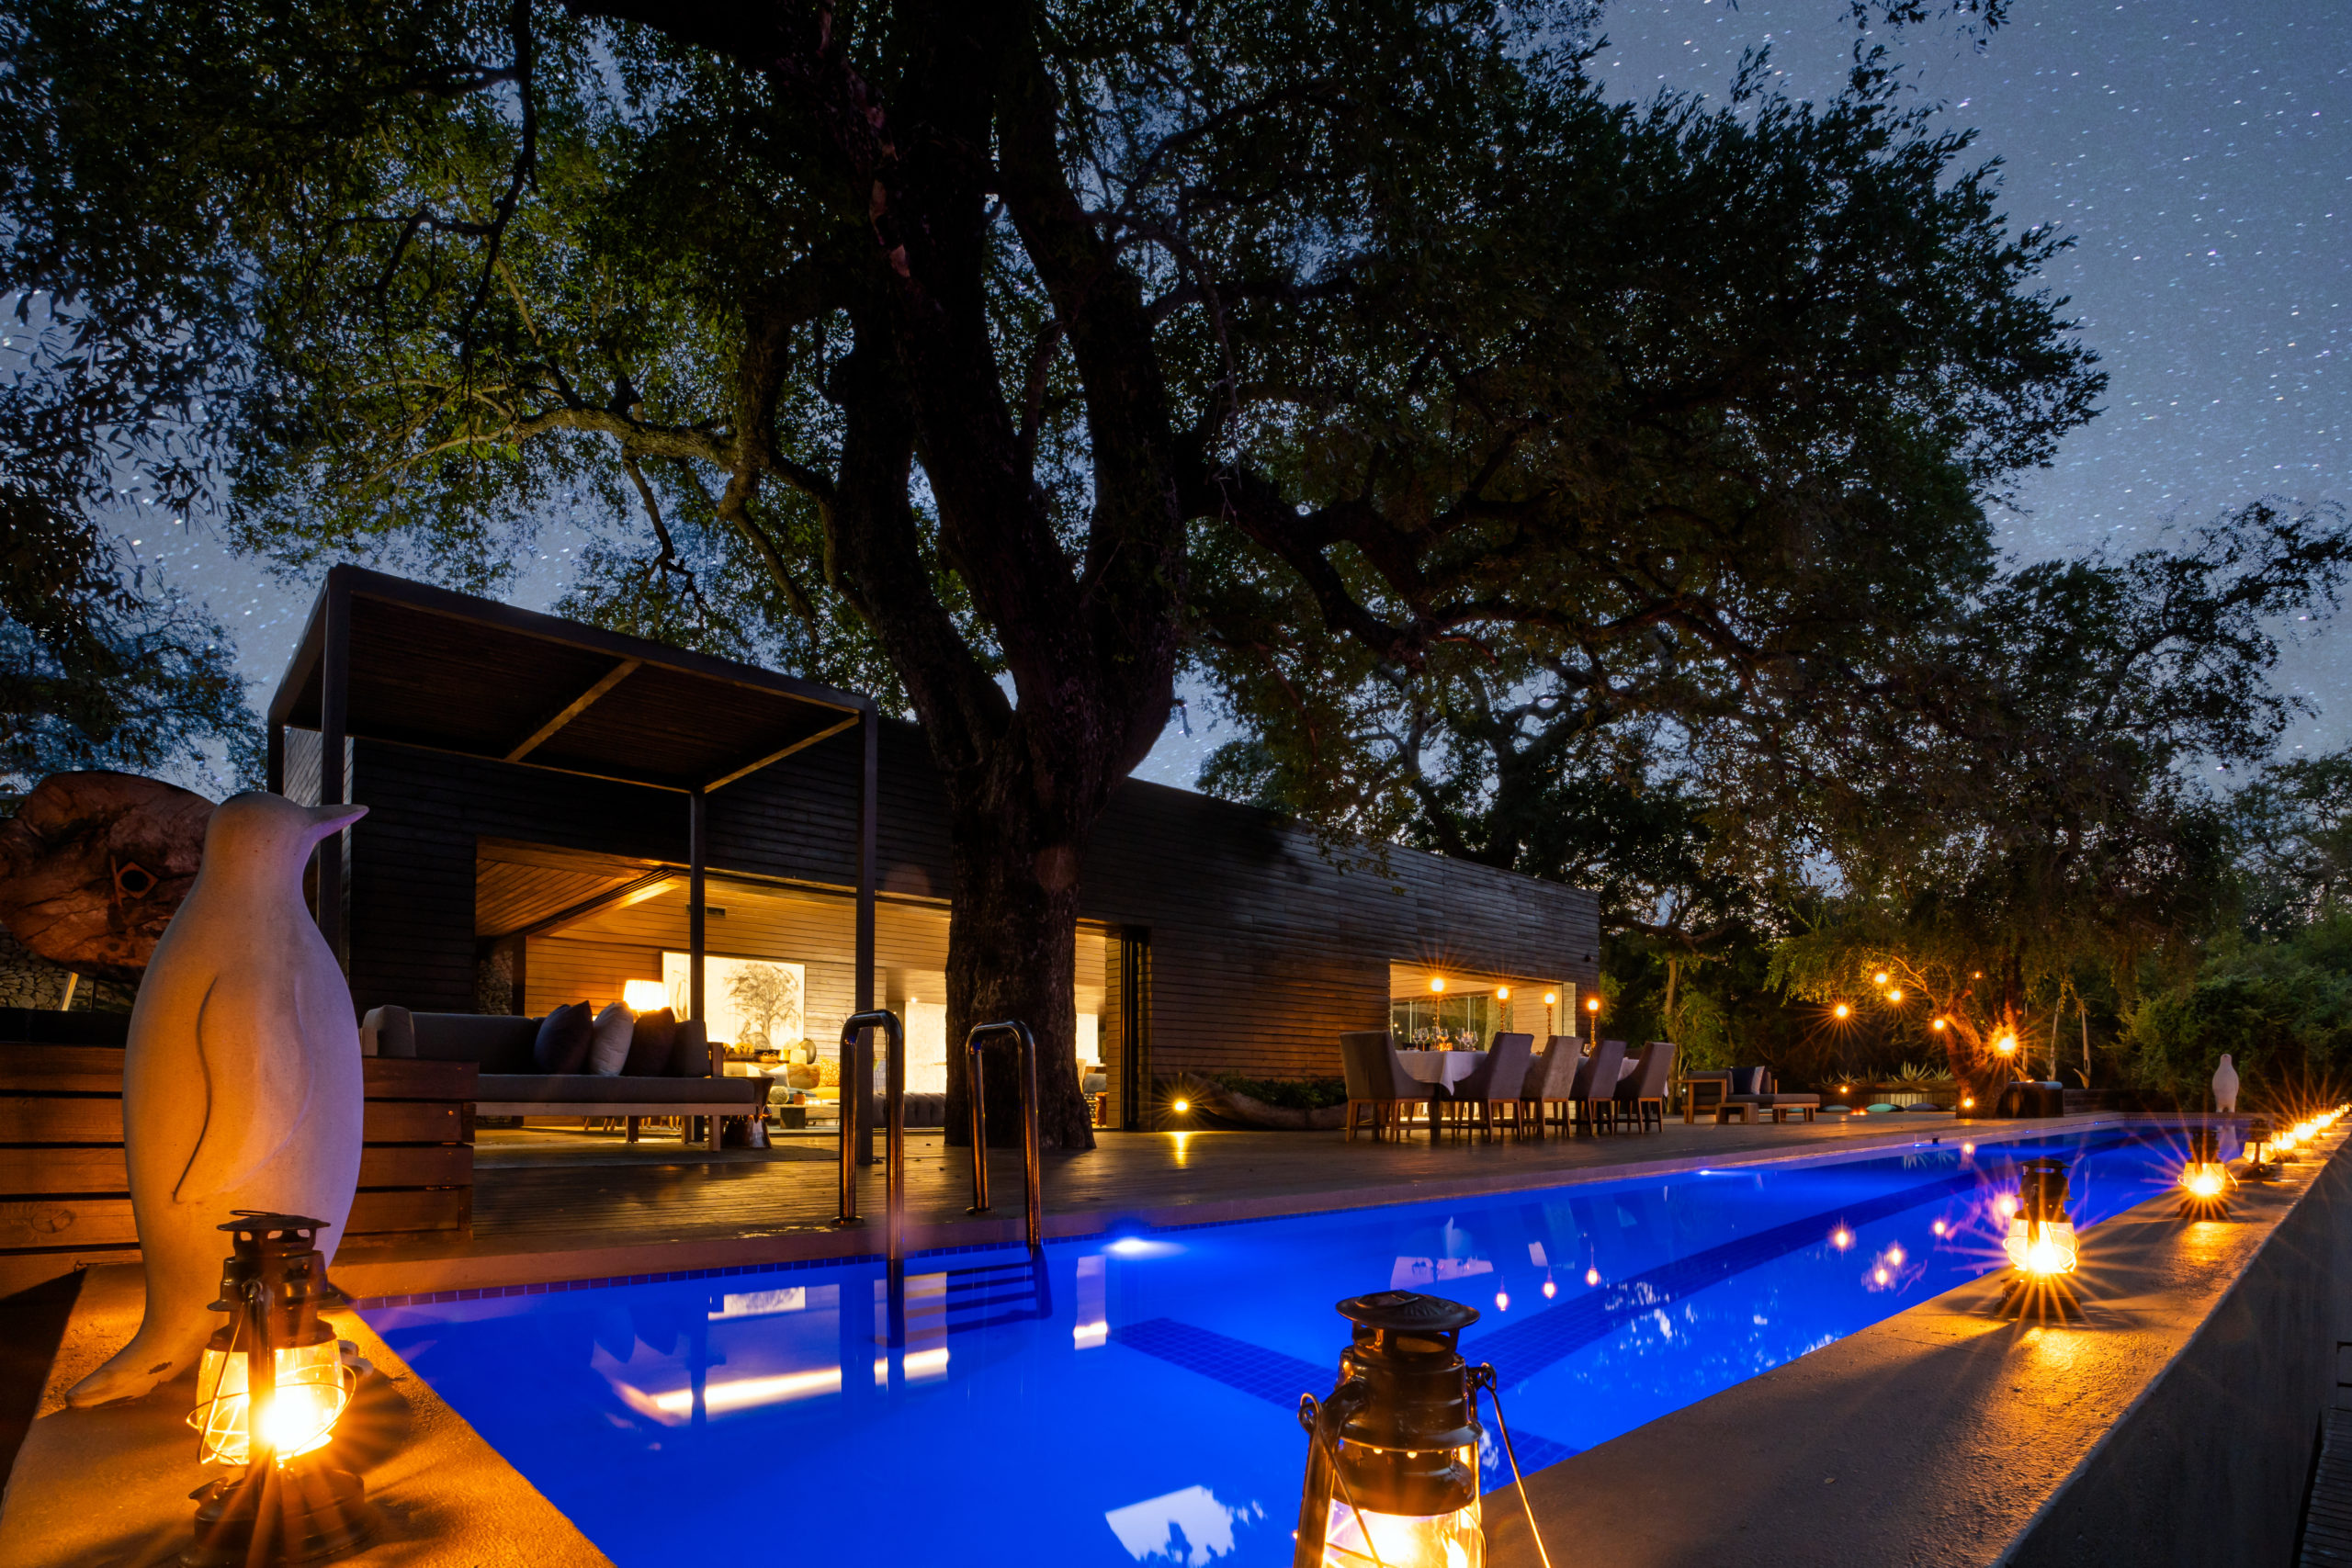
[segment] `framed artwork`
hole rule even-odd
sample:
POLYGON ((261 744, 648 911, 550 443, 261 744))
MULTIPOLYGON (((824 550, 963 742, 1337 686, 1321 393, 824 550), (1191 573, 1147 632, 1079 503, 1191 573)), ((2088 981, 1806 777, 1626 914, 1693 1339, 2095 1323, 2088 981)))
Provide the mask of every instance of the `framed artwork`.
MULTIPOLYGON (((805 1037, 806 1011, 805 967, 802 964, 707 955, 705 960, 706 1015, 709 1037, 744 1050, 780 1049, 805 1037)), ((691 957, 684 953, 662 953, 663 979, 679 1016, 685 1016, 691 957)))

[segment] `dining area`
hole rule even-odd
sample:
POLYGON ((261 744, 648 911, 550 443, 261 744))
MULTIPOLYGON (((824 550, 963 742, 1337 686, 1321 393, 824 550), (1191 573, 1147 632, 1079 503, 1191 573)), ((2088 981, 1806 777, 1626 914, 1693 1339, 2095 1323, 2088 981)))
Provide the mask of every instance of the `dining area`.
POLYGON ((1575 1035, 1551 1034, 1539 1051, 1531 1032, 1496 1032, 1482 1049, 1402 1047, 1389 1030, 1342 1032, 1340 1047, 1348 1097, 1344 1134, 1351 1142, 1362 1131, 1376 1141, 1403 1140, 1425 1131, 1432 1145, 1445 1135, 1529 1138, 1663 1130, 1679 1050, 1671 1042, 1653 1041, 1632 1052, 1624 1040, 1588 1041, 1575 1035))

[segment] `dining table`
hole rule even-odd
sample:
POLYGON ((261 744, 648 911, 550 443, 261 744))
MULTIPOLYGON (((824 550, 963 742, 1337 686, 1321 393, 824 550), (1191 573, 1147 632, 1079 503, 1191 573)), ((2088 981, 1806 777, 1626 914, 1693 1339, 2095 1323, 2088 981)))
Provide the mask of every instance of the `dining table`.
MULTIPOLYGON (((1444 1091, 1471 1074, 1486 1058, 1487 1053, 1476 1050, 1398 1050, 1395 1054, 1407 1074, 1444 1091)), ((1433 1100, 1430 1117, 1431 1144, 1437 1141, 1442 1119, 1433 1100)))

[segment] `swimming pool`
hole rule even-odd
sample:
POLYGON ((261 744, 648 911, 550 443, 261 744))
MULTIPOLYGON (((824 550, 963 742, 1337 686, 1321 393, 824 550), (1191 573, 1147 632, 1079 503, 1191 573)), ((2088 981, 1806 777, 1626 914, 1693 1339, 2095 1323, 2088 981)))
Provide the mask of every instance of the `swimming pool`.
MULTIPOLYGON (((1480 1309, 1463 1352, 1498 1367, 1521 1465, 1534 1470, 1804 1354, 2002 1264, 1996 1201, 2026 1156, 2058 1152, 2076 1158, 2071 1204, 2079 1226, 2117 1214, 2171 1185, 2182 1157, 2177 1132, 2106 1129, 1974 1146, 1953 1138, 1891 1152, 1049 1244, 1040 1270, 1020 1247, 920 1256, 908 1263, 899 1349, 888 1347, 894 1305, 879 1262, 793 1267, 679 1281, 368 1309, 365 1316, 402 1357, 621 1568, 771 1551, 882 1562, 1280 1564, 1288 1561, 1306 1442, 1294 1414, 1300 1393, 1328 1393, 1347 1332, 1334 1302, 1379 1288, 1420 1289, 1480 1309)), ((1489 1452, 1487 1486, 1508 1483, 1489 1452)))

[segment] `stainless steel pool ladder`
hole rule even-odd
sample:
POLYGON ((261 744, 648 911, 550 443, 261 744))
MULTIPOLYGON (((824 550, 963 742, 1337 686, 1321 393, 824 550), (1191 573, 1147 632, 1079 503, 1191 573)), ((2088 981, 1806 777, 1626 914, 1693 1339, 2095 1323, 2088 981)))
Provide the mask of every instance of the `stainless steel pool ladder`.
POLYGON ((870 1069, 859 1069, 858 1036, 867 1029, 881 1029, 887 1037, 888 1061, 885 1095, 886 1159, 885 1255, 894 1272, 903 1264, 906 1200, 904 1116, 905 1083, 904 1038, 900 1020, 889 1011, 877 1010, 853 1014, 842 1025, 840 1060, 842 1064, 839 1130, 840 1212, 835 1224, 846 1225, 859 1223, 857 1173, 864 1135, 859 1123, 866 1112, 871 1086, 870 1069))
POLYGON ((985 1213, 989 1211, 984 1095, 981 1053, 991 1044, 1011 1044, 1018 1053, 1023 1119, 1027 1245, 1034 1253, 1041 1247, 1041 1172, 1036 1047, 1029 1027, 1016 1020, 977 1025, 967 1034, 966 1064, 969 1089, 974 1200, 969 1213, 985 1213))

